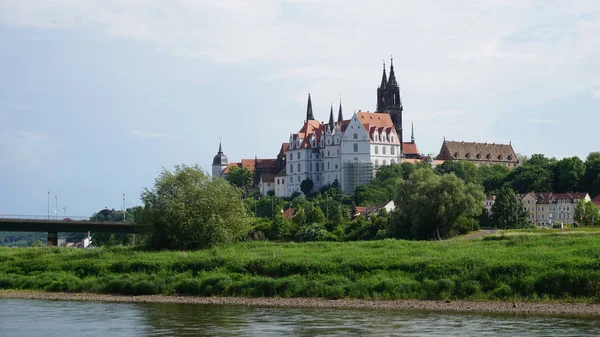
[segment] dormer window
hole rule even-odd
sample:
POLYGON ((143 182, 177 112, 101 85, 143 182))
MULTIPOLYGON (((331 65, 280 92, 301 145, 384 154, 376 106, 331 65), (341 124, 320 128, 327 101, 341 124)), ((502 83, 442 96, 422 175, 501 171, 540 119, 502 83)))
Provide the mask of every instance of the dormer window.
POLYGON ((487 160, 491 159, 491 153, 488 152, 487 156, 486 154, 486 159, 489 159, 487 160))
POLYGON ((382 134, 382 142, 386 142, 386 135, 384 131, 382 134))
POLYGON ((511 161, 513 160, 513 158, 512 154, 510 155, 508 155, 508 160, 511 161))
POLYGON ((457 152, 455 152, 453 156, 456 160, 459 156, 459 153, 457 152))
POLYGON ((465 158, 469 159, 471 156, 470 152, 468 152, 465 154, 465 158))
POLYGON ((356 139, 354 140, 358 139, 358 134, 356 133, 353 134, 353 139, 356 139))
POLYGON ((500 154, 497 156, 498 160, 501 160, 499 161, 503 160, 503 156, 504 155, 500 154))
POLYGON ((379 139, 378 134, 376 131, 374 134, 374 141, 377 142, 378 142, 378 137, 379 139))
POLYGON ((394 142, 394 138, 393 134, 390 134, 390 142, 394 142))
POLYGON ((481 159, 481 155, 482 157, 481 153, 478 153, 476 156, 477 159, 481 159))

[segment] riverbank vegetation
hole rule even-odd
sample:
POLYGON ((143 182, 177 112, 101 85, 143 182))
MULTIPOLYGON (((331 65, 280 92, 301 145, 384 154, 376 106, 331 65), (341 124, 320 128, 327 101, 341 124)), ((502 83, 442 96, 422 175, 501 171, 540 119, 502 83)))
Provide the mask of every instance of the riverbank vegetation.
POLYGON ((532 230, 527 232, 507 232, 473 240, 418 241, 388 240, 343 243, 333 242, 290 243, 248 242, 216 246, 205 250, 152 252, 130 247, 102 248, 83 250, 48 247, 40 248, 0 248, 0 289, 10 289, 121 294, 159 294, 209 296, 302 297, 382 299, 558 300, 600 300, 600 232, 591 230, 579 231, 532 230))

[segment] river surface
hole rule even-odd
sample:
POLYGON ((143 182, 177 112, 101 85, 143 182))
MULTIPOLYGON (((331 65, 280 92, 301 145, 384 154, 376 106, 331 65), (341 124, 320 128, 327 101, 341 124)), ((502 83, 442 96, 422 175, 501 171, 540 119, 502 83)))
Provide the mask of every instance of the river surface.
POLYGON ((180 304, 123 303, 0 299, 0 336, 59 336, 63 337, 102 336, 318 336, 525 336, 600 336, 600 320, 595 318, 541 316, 425 312, 390 310, 287 308, 262 308, 258 307, 180 304))

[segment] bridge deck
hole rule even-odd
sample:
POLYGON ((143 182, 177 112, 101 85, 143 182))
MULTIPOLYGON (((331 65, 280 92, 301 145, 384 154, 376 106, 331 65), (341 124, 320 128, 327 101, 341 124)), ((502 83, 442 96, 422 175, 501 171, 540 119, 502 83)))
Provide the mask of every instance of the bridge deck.
POLYGON ((96 233, 100 232, 117 233, 129 233, 134 234, 139 232, 134 225, 121 222, 80 221, 60 220, 17 219, 0 219, 0 231, 25 232, 89 232, 96 233))

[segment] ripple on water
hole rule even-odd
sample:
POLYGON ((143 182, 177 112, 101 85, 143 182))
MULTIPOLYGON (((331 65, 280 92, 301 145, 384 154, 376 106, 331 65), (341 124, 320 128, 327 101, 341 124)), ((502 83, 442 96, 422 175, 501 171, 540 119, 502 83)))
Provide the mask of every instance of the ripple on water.
POLYGON ((298 308, 260 308, 256 307, 180 304, 81 302, 0 299, 0 336, 59 336, 63 337, 96 336, 284 336, 446 336, 600 336, 600 320, 580 317, 572 318, 568 317, 430 312, 390 310, 298 308))

